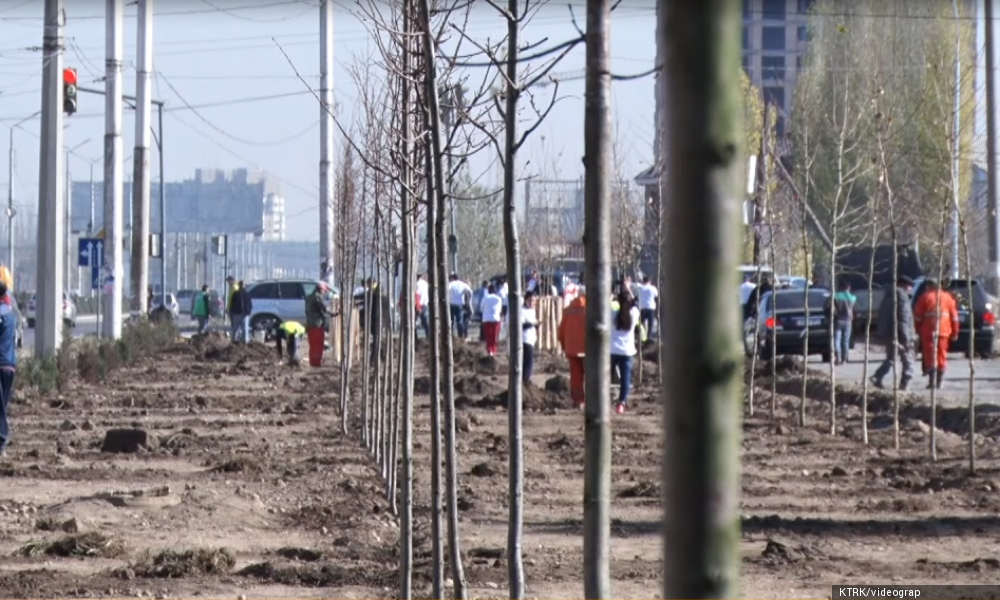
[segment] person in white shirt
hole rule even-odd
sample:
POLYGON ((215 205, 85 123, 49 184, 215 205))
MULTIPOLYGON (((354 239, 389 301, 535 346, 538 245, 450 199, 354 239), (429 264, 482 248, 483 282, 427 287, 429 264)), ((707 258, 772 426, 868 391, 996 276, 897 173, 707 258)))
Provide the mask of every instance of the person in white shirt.
POLYGON ((650 279, 647 275, 637 287, 637 291, 641 322, 647 334, 652 332, 653 324, 656 318, 656 311, 658 300, 658 291, 655 285, 652 284, 650 279))
POLYGON ((427 282, 423 273, 418 273, 415 287, 415 301, 416 315, 424 332, 425 336, 429 336, 428 309, 429 295, 429 287, 427 282))
POLYGON ((502 299, 497 293, 495 285, 490 284, 480 303, 479 308, 482 320, 482 328, 487 354, 490 356, 495 356, 497 352, 497 348, 502 316, 502 299))
POLYGON ((540 285, 538 271, 532 271, 530 277, 527 282, 525 290, 526 293, 532 293, 537 295, 540 291, 539 288, 540 285))
POLYGON ((502 302, 502 316, 506 318, 508 311, 508 305, 509 291, 506 276, 505 276, 500 279, 500 286, 498 290, 498 294, 501 298, 502 302))
POLYGON ((750 275, 747 275, 740 287, 740 305, 742 306, 746 305, 748 299, 756 286, 752 280, 754 278, 750 275))
POLYGON ((537 317, 535 309, 535 295, 531 292, 526 292, 522 312, 522 328, 523 332, 522 345, 523 350, 522 373, 522 380, 524 385, 530 385, 530 380, 533 371, 534 357, 534 352, 537 339, 537 317))
POLYGON ((470 304, 473 291, 469 285, 459 279, 457 274, 453 273, 450 277, 450 282, 448 286, 448 292, 453 333, 463 340, 468 337, 468 320, 466 312, 466 307, 470 304))
POLYGON ((611 356, 611 368, 618 371, 620 382, 620 393, 617 403, 616 409, 619 414, 624 414, 627 404, 628 395, 631 386, 632 360, 637 353, 635 334, 636 329, 640 329, 642 341, 646 336, 641 323, 641 317, 639 309, 635 307, 632 296, 623 290, 618 297, 618 310, 613 311, 610 340, 611 356))

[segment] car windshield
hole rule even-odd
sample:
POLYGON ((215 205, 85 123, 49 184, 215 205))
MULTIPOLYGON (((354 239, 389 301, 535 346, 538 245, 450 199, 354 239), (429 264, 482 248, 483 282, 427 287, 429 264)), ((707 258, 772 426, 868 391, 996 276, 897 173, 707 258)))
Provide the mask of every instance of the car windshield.
POLYGON ((808 296, 810 311, 821 311, 825 306, 829 297, 829 293, 821 290, 812 290, 807 293, 798 291, 786 292, 781 292, 774 295, 774 301, 776 305, 776 309, 780 311, 797 309, 804 310, 805 306, 805 297, 808 296))
MULTIPOLYGON (((954 295, 957 302, 960 306, 968 306, 969 280, 951 280, 947 289, 954 295)), ((972 290, 972 303, 974 309, 983 309, 989 301, 985 291, 979 284, 978 281, 973 280, 971 283, 972 290)))
MULTIPOLYGON (((741 269, 739 273, 739 284, 741 285, 747 281, 748 277, 751 284, 757 285, 758 280, 758 272, 754 269, 741 269)), ((761 279, 768 276, 773 281, 773 275, 769 269, 761 269, 760 274, 761 279)))

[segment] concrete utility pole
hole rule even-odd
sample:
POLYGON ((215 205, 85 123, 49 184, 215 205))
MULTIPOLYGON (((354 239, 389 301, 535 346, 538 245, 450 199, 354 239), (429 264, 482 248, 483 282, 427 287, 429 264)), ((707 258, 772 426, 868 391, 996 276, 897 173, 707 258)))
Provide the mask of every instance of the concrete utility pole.
POLYGON ((65 206, 64 217, 65 240, 64 255, 64 290, 68 293, 72 289, 71 268, 72 263, 71 254, 72 238, 71 215, 71 198, 72 200, 71 185, 70 156, 71 150, 67 149, 65 156, 65 185, 64 202, 65 206))
POLYGON ((36 273, 36 305, 35 357, 53 356, 58 349, 62 338, 62 319, 64 227, 64 194, 62 178, 63 146, 63 90, 62 86, 63 18, 63 0, 45 0, 43 50, 42 111, 39 180, 39 204, 36 273))
POLYGON ((151 81, 153 37, 153 0, 138 0, 137 32, 136 91, 135 147, 133 155, 133 177, 135 184, 132 188, 131 290, 131 309, 140 310, 148 304, 147 291, 149 283, 150 192, 149 156, 151 121, 151 81))
POLYGON ((124 275, 123 260, 123 226, 122 109, 123 6, 125 0, 106 0, 106 65, 104 169, 104 231, 102 271, 109 276, 110 288, 106 293, 102 284, 102 294, 105 310, 104 337, 114 339, 121 338, 122 322, 122 287, 124 275))
MULTIPOLYGON (((333 187, 334 183, 333 162, 333 53, 333 0, 320 0, 320 70, 321 74, 320 91, 321 109, 320 186, 320 261, 333 268, 333 187)), ((325 277, 326 273, 320 273, 321 278, 325 277)))
POLYGON ((990 267, 989 276, 990 291, 994 295, 1000 295, 1000 189, 998 189, 998 158, 1000 158, 1000 138, 997 130, 999 89, 997 74, 999 53, 996 44, 993 19, 1000 15, 995 4, 998 0, 984 0, 985 7, 986 85, 986 103, 988 206, 989 246, 990 267))
POLYGON ((960 204, 959 191, 960 178, 959 173, 960 166, 959 157, 961 134, 960 136, 961 86, 961 65, 960 60, 962 44, 961 39, 961 22, 959 14, 958 0, 952 0, 956 38, 955 43, 954 104, 952 163, 952 178, 953 208, 951 228, 952 264, 952 278, 956 279, 960 276, 959 245, 959 208, 960 204))

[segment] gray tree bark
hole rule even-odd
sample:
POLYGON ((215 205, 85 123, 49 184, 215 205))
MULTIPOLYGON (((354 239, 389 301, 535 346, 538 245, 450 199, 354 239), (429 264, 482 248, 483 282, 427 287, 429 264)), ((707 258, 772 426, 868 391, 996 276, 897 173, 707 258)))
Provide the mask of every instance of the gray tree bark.
POLYGON ((404 0, 402 17, 405 42, 402 49, 403 76, 401 80, 400 104, 396 107, 401 113, 402 143, 400 200, 401 205, 403 260, 403 296, 406 301, 401 306, 405 308, 401 320, 403 352, 404 359, 401 365, 401 446, 401 472, 400 493, 401 497, 400 526, 400 590, 399 597, 403 600, 410 600, 412 596, 413 548, 413 389, 415 333, 414 292, 415 281, 414 270, 414 212, 415 204, 410 196, 410 187, 413 178, 410 167, 413 151, 410 120, 410 85, 407 78, 410 68, 410 58, 411 4, 410 0, 404 0))
MULTIPOLYGON (((467 596, 464 572, 462 564, 458 522, 457 474, 453 343, 449 315, 449 298, 447 294, 445 232, 446 202, 445 173, 440 104, 438 93, 435 43, 430 16, 430 0, 419 0, 424 37, 423 49, 427 124, 430 135, 430 146, 428 154, 428 205, 436 205, 433 238, 435 278, 438 284, 439 293, 435 300, 441 318, 439 333, 440 337, 439 356, 442 377, 439 382, 444 396, 445 460, 448 549, 455 599, 464 600, 467 596)), ((440 397, 434 401, 434 408, 440 407, 440 397)), ((440 472, 440 458, 435 463, 435 468, 440 472)), ((438 391, 432 380, 432 391, 438 391)), ((443 597, 439 593, 435 598, 443 597)))
POLYGON ((585 274, 587 324, 585 369, 585 450, 584 503, 584 594, 587 599, 612 597, 609 559, 610 539, 611 454, 610 333, 611 258, 610 221, 611 174, 610 91, 610 0, 588 0, 587 14, 585 117, 585 229, 584 238, 586 265, 585 274))
POLYGON ((509 359, 508 382, 509 507, 507 553, 510 600, 521 600, 524 596, 524 573, 522 556, 523 502, 523 450, 522 427, 523 393, 522 383, 523 365, 523 292, 523 279, 516 208, 516 158, 518 141, 517 112, 521 91, 518 85, 518 65, 520 14, 520 0, 508 0, 507 10, 508 40, 507 45, 504 119, 505 123, 503 213, 504 242, 508 288, 508 329, 509 359))
POLYGON ((664 598, 737 598, 740 558, 739 481, 742 357, 737 303, 733 302, 733 273, 738 262, 737 222, 744 172, 741 154, 742 111, 739 80, 742 15, 740 0, 708 0, 685 2, 666 2, 665 23, 669 85, 670 179, 666 255, 668 282, 685 293, 664 295, 665 321, 666 374, 662 395, 664 410, 664 598))

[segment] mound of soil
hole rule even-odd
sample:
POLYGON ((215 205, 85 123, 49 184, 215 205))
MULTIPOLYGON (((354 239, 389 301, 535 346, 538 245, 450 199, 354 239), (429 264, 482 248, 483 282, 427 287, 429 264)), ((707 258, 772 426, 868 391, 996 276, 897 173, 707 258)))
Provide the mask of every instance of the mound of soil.
MULTIPOLYGON (((532 386, 524 386, 522 394, 522 406, 525 411, 545 411, 559 409, 568 409, 572 407, 567 394, 561 394, 532 386)), ((509 390, 504 390, 493 396, 485 396, 480 403, 484 407, 497 406, 507 409, 509 400, 509 390)))
POLYGON ((316 588, 324 587, 370 585, 384 586, 395 582, 398 577, 388 570, 373 565, 371 569, 361 569, 353 567, 330 564, 301 564, 285 565, 268 562, 250 564, 236 573, 243 577, 254 579, 263 583, 316 588))
POLYGON ((120 540, 95 532, 75 535, 69 535, 50 542, 30 542, 20 547, 17 551, 18 555, 29 557, 42 555, 64 557, 95 557, 112 558, 122 555, 125 550, 124 543, 120 540))
POLYGON ((205 360, 220 362, 261 361, 273 357, 273 350, 263 344, 253 342, 249 344, 229 344, 218 346, 213 345, 207 348, 201 357, 205 360))
POLYGON ((147 555, 140 560, 119 571, 118 576, 129 580, 133 577, 150 578, 181 578, 200 575, 215 574, 226 574, 231 572, 236 563, 235 556, 229 549, 201 548, 200 549, 178 552, 167 550, 154 555, 147 555))

